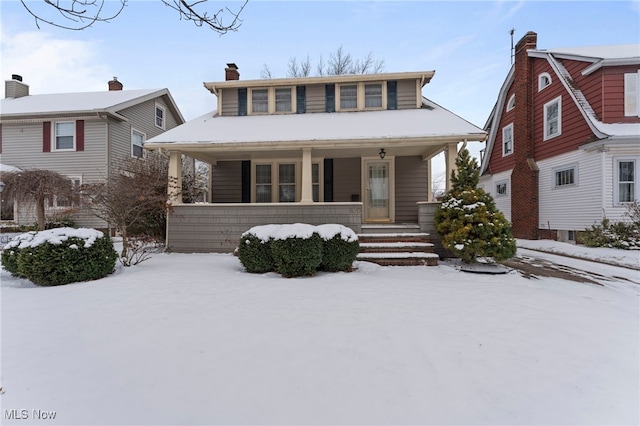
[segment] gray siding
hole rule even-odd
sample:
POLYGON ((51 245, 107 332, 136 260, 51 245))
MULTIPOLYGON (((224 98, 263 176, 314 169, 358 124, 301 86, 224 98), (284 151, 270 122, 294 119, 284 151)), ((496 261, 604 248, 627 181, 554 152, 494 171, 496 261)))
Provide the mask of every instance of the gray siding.
POLYGON ((323 113, 326 111, 325 104, 325 84, 306 85, 306 113, 323 113))
POLYGON ((176 205, 168 217, 167 250, 184 253, 199 252, 207 252, 230 253, 236 248, 242 233, 254 226, 269 224, 304 223, 315 225, 330 223, 339 223, 352 229, 357 233, 361 233, 361 217, 362 207, 361 203, 319 203, 310 205, 285 204, 221 204, 176 205))
POLYGON ((415 109, 417 101, 418 94, 416 86, 416 80, 399 80, 397 86, 398 95, 397 97, 398 105, 398 109, 415 109))
POLYGON ((348 202, 352 201, 352 195, 357 195, 362 202, 362 198, 360 197, 361 187, 361 158, 338 158, 334 160, 334 173, 333 178, 334 200, 336 202, 348 202))
POLYGON ((241 161, 219 161, 216 165, 212 166, 211 170, 212 178, 212 203, 240 203, 242 200, 242 165, 241 161))
POLYGON ((238 116, 238 88, 230 88, 228 89, 222 89, 222 110, 221 112, 223 116, 238 116))
POLYGON ((411 157, 396 157, 395 168, 395 219, 396 223, 418 223, 418 208, 416 202, 427 201, 427 162, 422 161, 421 157, 417 156, 411 157))

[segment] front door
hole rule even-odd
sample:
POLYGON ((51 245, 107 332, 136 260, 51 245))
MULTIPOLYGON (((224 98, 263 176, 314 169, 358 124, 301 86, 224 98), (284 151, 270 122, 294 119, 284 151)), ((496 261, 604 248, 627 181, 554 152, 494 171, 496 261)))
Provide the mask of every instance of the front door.
POLYGON ((392 187, 393 179, 392 160, 388 159, 383 160, 377 159, 365 159, 363 168, 364 204, 364 220, 368 222, 391 222, 393 218, 392 187))

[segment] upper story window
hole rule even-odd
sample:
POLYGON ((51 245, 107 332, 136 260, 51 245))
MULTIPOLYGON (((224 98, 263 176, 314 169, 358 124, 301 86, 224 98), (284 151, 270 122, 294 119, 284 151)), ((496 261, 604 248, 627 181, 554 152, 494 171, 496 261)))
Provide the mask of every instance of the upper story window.
POLYGON ((502 133, 502 157, 509 155, 513 153, 513 122, 503 128, 502 133))
POLYGON ((155 125, 161 129, 165 129, 165 120, 166 112, 165 108, 161 106, 157 103, 155 106, 155 125))
POLYGON ((544 141, 560 135, 561 133, 561 96, 544 105, 544 141))
POLYGON ((357 91, 358 93, 357 85, 340 85, 340 109, 357 109, 357 91))
POLYGON ((577 168, 576 164, 571 166, 565 167, 558 169, 554 170, 554 185, 556 188, 568 186, 572 186, 576 185, 577 181, 577 168))
POLYGON ((624 76, 624 113, 625 117, 640 117, 640 70, 636 73, 626 73, 624 76))
POLYGON ((277 88, 275 91, 275 102, 276 112, 292 112, 292 101, 291 88, 277 88))
POLYGON ((545 73, 541 73, 538 77, 538 91, 540 91, 547 87, 547 86, 551 85, 551 77, 549 73, 543 72, 545 73))
POLYGON ((515 107, 515 94, 512 94, 507 103, 506 110, 507 112, 513 110, 515 107))
POLYGON ((375 84, 365 84, 365 108, 382 108, 382 84, 377 83, 375 84))
POLYGON ((146 138, 146 135, 143 133, 132 129, 131 140, 131 153, 132 157, 143 158, 143 145, 146 138))
POLYGON ((249 98, 250 106, 248 108, 251 114, 263 114, 286 113, 296 112, 296 107, 294 91, 291 87, 277 88, 272 87, 270 88, 261 88, 249 89, 250 93, 249 98))
POLYGON ((56 122, 54 127, 55 137, 54 135, 55 144, 54 149, 57 151, 63 151, 67 150, 71 151, 75 150, 75 122, 71 121, 72 122, 56 122))
POLYGON ((621 204, 633 202, 639 198, 638 193, 638 186, 636 169, 637 167, 637 158, 618 158, 614 160, 614 176, 615 180, 614 187, 614 204, 621 204))
POLYGON ((251 91, 251 97, 252 107, 251 109, 252 113, 268 113, 268 89, 255 89, 251 91))

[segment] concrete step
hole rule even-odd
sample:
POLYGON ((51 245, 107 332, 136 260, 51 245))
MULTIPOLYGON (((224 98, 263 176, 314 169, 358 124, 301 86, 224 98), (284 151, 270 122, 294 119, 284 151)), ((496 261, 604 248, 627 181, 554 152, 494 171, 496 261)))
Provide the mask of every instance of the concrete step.
POLYGON ((413 233, 420 232, 420 227, 416 224, 363 224, 361 227, 361 234, 378 234, 383 233, 387 234, 408 233, 413 233))
POLYGON ((422 233, 418 232, 414 233, 377 233, 359 234, 358 236, 360 243, 381 243, 402 242, 409 243, 430 242, 428 233, 422 233))
POLYGON ((357 260, 362 261, 366 261, 378 264, 382 266, 437 266, 438 264, 439 256, 434 253, 412 252, 399 252, 397 253, 359 253, 357 256, 357 260))
POLYGON ((434 253, 434 244, 427 242, 366 242, 364 243, 360 243, 360 253, 382 253, 405 252, 419 252, 434 253))

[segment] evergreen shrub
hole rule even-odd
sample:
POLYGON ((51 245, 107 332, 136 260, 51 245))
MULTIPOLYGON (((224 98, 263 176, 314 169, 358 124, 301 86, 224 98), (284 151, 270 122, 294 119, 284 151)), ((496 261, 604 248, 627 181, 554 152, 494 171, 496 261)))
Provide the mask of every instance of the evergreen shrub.
POLYGON ((11 273, 13 275, 22 278, 27 278, 18 273, 18 258, 22 249, 18 247, 22 242, 29 243, 37 233, 37 231, 32 231, 30 232, 24 233, 13 238, 11 242, 5 245, 1 255, 1 263, 4 269, 11 273))
POLYGON ((275 270, 285 277, 294 277, 314 275, 322 261, 323 251, 323 244, 322 240, 318 234, 314 233, 308 237, 290 237, 283 239, 274 239, 271 243, 271 249, 275 265, 275 270))
POLYGON ((323 240, 323 246, 322 261, 320 267, 321 270, 330 272, 345 271, 350 271, 359 251, 359 243, 356 234, 351 229, 341 225, 320 225, 317 228, 323 240))
POLYGON ((271 250, 271 239, 264 240, 253 234, 250 230, 243 234, 241 237, 237 252, 240 261, 247 272, 254 273, 267 273, 275 270, 275 265, 271 250))

